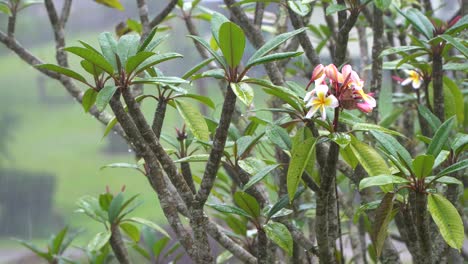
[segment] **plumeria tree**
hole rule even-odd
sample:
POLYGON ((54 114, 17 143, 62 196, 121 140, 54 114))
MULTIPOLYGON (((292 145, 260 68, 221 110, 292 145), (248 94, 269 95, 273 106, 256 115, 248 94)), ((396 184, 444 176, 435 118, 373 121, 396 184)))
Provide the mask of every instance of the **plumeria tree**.
MULTIPOLYGON (((102 224, 104 228, 89 244, 86 250, 90 263, 107 263, 113 256, 121 263, 134 263, 132 251, 150 262, 179 260, 175 253, 178 246, 195 263, 223 262, 231 259, 244 263, 369 263, 373 262, 402 263, 394 241, 403 242, 415 263, 461 263, 468 255, 462 250, 467 222, 462 195, 466 181, 463 174, 468 166, 466 151, 468 144, 465 89, 467 47, 464 37, 467 21, 465 14, 444 21, 435 18, 432 1, 283 1, 245 1, 225 0, 219 11, 210 10, 199 0, 188 2, 172 0, 159 5, 155 16, 151 15, 146 0, 136 0, 139 20, 129 20, 118 25, 116 35, 106 32, 97 36, 99 45, 93 46, 80 40, 80 46, 67 46, 65 31, 73 0, 65 0, 60 13, 53 0, 44 1, 56 42, 56 62, 44 62, 22 46, 15 37, 15 21, 21 17, 19 12, 34 2, 24 0, 0 1, 0 10, 9 17, 6 32, 0 32, 0 42, 42 73, 58 81, 91 114, 106 126, 106 135, 113 130, 128 141, 138 158, 135 164, 114 163, 107 167, 129 167, 140 171, 157 195, 173 236, 151 221, 131 216, 136 196, 125 199, 123 191, 114 195, 109 190, 97 197, 85 197, 79 201, 79 210, 102 224), (175 41, 158 33, 171 18, 184 22, 189 36, 185 39, 199 54, 201 60, 180 77, 161 72, 160 66, 170 59, 185 64, 182 54, 159 51, 162 41, 175 41), (212 79, 209 86, 215 86, 223 92, 222 107, 216 111, 213 99, 193 90, 192 86, 203 78, 212 79), (183 127, 173 130, 164 126, 168 107, 174 108, 184 123, 183 127), (152 116, 143 113, 142 104, 147 100, 157 100, 152 116), (194 19, 201 19, 210 30, 209 37, 200 34, 194 19), (269 98, 263 108, 257 108, 253 103, 254 97, 269 98), (68 56, 77 57, 81 61, 78 67, 68 65, 68 56), (397 82, 384 84, 383 78, 389 72, 397 82), (351 48, 355 28, 360 49, 351 48), (197 103, 205 105, 210 113, 200 113, 197 103), (319 12, 325 17, 322 25, 314 18, 319 12), (266 75, 259 78, 255 70, 264 68, 266 75), (268 119, 256 115, 261 111, 271 113, 268 119), (196 165, 203 168, 200 176, 193 172, 196 165), (276 20, 271 26, 265 24, 272 15, 276 20), (167 246, 170 239, 178 241, 173 248, 167 246), (371 32, 372 43, 366 38, 371 32), (390 105, 394 111, 384 111, 390 105)), ((118 0, 98 0, 102 4, 120 11, 124 7, 118 0)), ((47 260, 73 260, 55 257, 48 251, 47 260)))

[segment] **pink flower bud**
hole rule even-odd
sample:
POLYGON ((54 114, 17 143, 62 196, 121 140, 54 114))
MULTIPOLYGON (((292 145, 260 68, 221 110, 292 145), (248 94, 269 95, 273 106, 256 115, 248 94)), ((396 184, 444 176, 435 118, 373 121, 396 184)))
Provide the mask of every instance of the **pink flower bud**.
POLYGON ((343 77, 334 64, 329 64, 329 65, 325 67, 324 72, 325 70, 325 75, 331 80, 336 83, 340 83, 343 82, 343 77))

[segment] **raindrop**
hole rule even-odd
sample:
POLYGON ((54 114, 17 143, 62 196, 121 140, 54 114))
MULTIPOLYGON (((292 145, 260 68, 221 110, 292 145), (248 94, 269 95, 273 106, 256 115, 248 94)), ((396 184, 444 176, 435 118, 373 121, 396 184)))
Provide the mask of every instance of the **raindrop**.
POLYGON ((132 151, 132 149, 128 149, 128 152, 131 153, 132 151))
POLYGON ((112 132, 116 135, 117 135, 117 132, 116 131, 112 132))

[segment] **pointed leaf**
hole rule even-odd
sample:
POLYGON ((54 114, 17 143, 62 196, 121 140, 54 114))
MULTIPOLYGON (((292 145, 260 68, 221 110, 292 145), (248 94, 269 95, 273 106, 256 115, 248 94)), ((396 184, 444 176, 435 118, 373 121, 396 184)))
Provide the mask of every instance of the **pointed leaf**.
POLYGON ((377 257, 379 257, 382 251, 383 246, 385 239, 387 235, 388 226, 391 220, 392 213, 393 207, 393 201, 395 197, 395 193, 387 193, 382 200, 382 201, 376 211, 374 223, 372 227, 372 231, 371 236, 376 252, 377 257))
POLYGON ((376 175, 378 176, 367 177, 361 180, 359 186, 359 190, 362 190, 369 187, 376 186, 385 186, 391 184, 399 184, 410 183, 410 181, 404 178, 398 176, 392 175, 376 175))
POLYGON ((424 35, 427 39, 431 39, 433 36, 434 27, 428 18, 420 11, 414 8, 410 8, 405 12, 403 12, 397 8, 396 10, 407 19, 407 21, 411 23, 415 29, 424 35))
POLYGON ((125 67, 126 73, 129 74, 133 72, 137 67, 147 59, 152 56, 155 55, 153 52, 139 52, 139 53, 133 56, 129 57, 125 67))
POLYGON ((120 59, 122 65, 126 65, 128 58, 133 56, 137 53, 140 40, 140 36, 136 34, 127 34, 129 35, 125 35, 120 38, 117 44, 117 53, 120 59))
POLYGON ((134 225, 130 223, 121 223, 119 226, 134 242, 138 242, 140 239, 140 232, 138 228, 134 225))
POLYGON ((77 47, 69 47, 64 49, 64 50, 74 54, 86 60, 100 68, 109 74, 112 75, 114 71, 114 67, 100 54, 96 53, 93 51, 85 48, 77 47))
POLYGON ((196 138, 202 141, 209 141, 209 135, 210 133, 207 125, 205 120, 203 116, 196 107, 189 103, 178 100, 175 101, 177 109, 184 120, 188 127, 192 132, 195 137, 196 138))
POLYGON ((117 67, 116 54, 118 54, 117 49, 117 42, 114 37, 110 32, 104 32, 99 35, 98 40, 101 50, 102 53, 105 58, 113 67, 113 69, 117 70, 117 67))
POLYGON ((434 115, 428 108, 421 104, 419 104, 418 107, 419 114, 426 120, 431 127, 432 130, 435 131, 441 126, 441 122, 439 118, 434 115))
POLYGON ((145 51, 145 50, 153 39, 157 31, 158 27, 154 27, 145 39, 141 44, 139 48, 138 47, 138 52, 145 51))
POLYGON ((358 123, 354 125, 353 124, 352 130, 357 131, 379 131, 384 133, 398 136, 402 137, 406 137, 404 135, 396 131, 382 127, 378 125, 366 123, 358 123))
POLYGON ((301 16, 306 16, 311 10, 311 9, 310 5, 306 3, 302 3, 302 1, 287 1, 288 5, 289 8, 295 13, 301 16))
POLYGON ((289 58, 292 58, 300 55, 304 52, 283 52, 281 53, 276 53, 267 55, 254 60, 249 63, 246 67, 251 67, 255 65, 262 64, 274 61, 281 60, 289 58))
POLYGON ((166 246, 167 244, 170 240, 168 237, 164 237, 160 239, 153 245, 152 249, 152 253, 153 251, 154 256, 159 257, 161 253, 166 246))
POLYGON ((291 234, 285 225, 282 224, 277 222, 269 221, 263 228, 268 238, 278 245, 279 246, 284 250, 286 251, 289 256, 292 256, 293 250, 293 240, 291 234))
POLYGON ((243 186, 242 190, 245 191, 247 190, 254 185, 259 182, 272 171, 278 167, 280 165, 278 164, 274 165, 270 165, 264 168, 257 173, 243 186))
POLYGON ((264 56, 277 47, 289 39, 300 33, 304 32, 307 28, 302 28, 300 29, 288 32, 282 34, 277 36, 270 40, 261 47, 251 56, 246 65, 249 65, 254 61, 259 58, 264 56))
POLYGON ((412 163, 414 171, 415 176, 418 178, 423 178, 428 176, 432 173, 432 169, 434 164, 435 159, 434 156, 430 155, 419 155, 414 159, 412 163))
POLYGON ((207 65, 215 59, 213 58, 209 58, 205 60, 204 60, 198 64, 193 67, 189 70, 180 78, 185 79, 186 79, 190 78, 201 69, 205 66, 207 65))
POLYGON ((233 91, 242 103, 243 102, 246 106, 250 106, 253 100, 254 94, 252 87, 246 83, 240 82, 242 83, 231 83, 230 86, 233 91))
POLYGON ((287 188, 290 202, 292 202, 300 181, 301 181, 302 175, 306 167, 312 156, 312 154, 315 150, 316 139, 311 137, 302 142, 302 144, 293 145, 291 152, 291 157, 288 169, 287 176, 287 188))
POLYGON ((98 94, 94 89, 90 88, 84 93, 84 94, 82 98, 82 105, 85 112, 88 112, 92 106, 93 106, 96 101, 97 96, 98 94))
POLYGON ((428 209, 434 221, 438 227, 441 234, 444 239, 450 247, 460 250, 462 248, 464 240, 464 229, 462 220, 456 208, 452 204, 451 202, 444 197, 438 194, 428 194, 428 209))
POLYGON ((468 58, 468 48, 463 44, 456 39, 451 36, 446 34, 443 34, 438 36, 446 41, 454 47, 459 51, 467 58, 468 58))
POLYGON ((111 236, 111 233, 108 229, 107 231, 96 234, 94 238, 90 241, 87 247, 87 250, 91 252, 95 251, 99 251, 102 247, 104 247, 109 240, 111 236))
POLYGON ((233 22, 226 22, 221 25, 219 32, 219 46, 228 64, 232 68, 237 67, 240 63, 244 52, 245 46, 245 36, 243 30, 233 22))
POLYGON ((356 158, 358 159, 360 163, 370 176, 374 176, 383 174, 390 175, 390 171, 385 161, 378 153, 375 149, 368 145, 364 143, 357 140, 356 138, 352 137, 352 140, 350 146, 356 158))
POLYGON ((105 109, 109 102, 112 98, 117 89, 117 87, 112 85, 108 86, 106 86, 100 90, 98 94, 97 93, 96 101, 95 103, 97 108, 99 111, 103 111, 105 109))
POLYGON ((223 213, 234 214, 242 216, 249 218, 253 217, 248 213, 242 209, 238 207, 229 205, 221 204, 208 204, 206 205, 218 211, 223 213))
POLYGON ((37 68, 48 70, 62 74, 71 78, 79 81, 83 83, 87 84, 87 82, 85 78, 81 75, 78 73, 66 68, 61 67, 56 65, 50 64, 43 64, 35 66, 37 68))
POLYGON ((15 240, 25 247, 32 251, 38 256, 49 261, 51 261, 53 260, 53 256, 50 254, 37 248, 36 246, 31 243, 27 241, 16 239, 15 240))
POLYGON ((450 166, 446 168, 441 171, 436 175, 437 177, 445 175, 449 175, 453 173, 463 169, 468 168, 468 159, 465 159, 450 166))
POLYGON ((438 128, 433 137, 427 149, 426 154, 436 156, 438 155, 449 138, 449 136, 452 131, 453 126, 455 122, 455 117, 452 117, 446 121, 438 128))
POLYGON ((224 22, 229 22, 229 19, 228 19, 223 15, 217 12, 213 12, 212 16, 211 17, 211 29, 212 35, 217 44, 219 45, 219 32, 222 24, 226 23, 224 22))
POLYGON ((189 37, 193 39, 202 45, 214 58, 223 68, 225 70, 227 70, 229 68, 227 64, 225 59, 219 55, 216 51, 214 51, 208 43, 200 37, 196 36, 189 35, 188 37, 189 37))
POLYGON ((109 222, 113 224, 116 219, 117 219, 118 215, 122 208, 124 201, 124 197, 122 192, 120 192, 114 197, 113 198, 109 206, 108 212, 108 216, 109 222))
POLYGON ((124 11, 124 7, 122 5, 119 0, 94 0, 98 3, 102 4, 111 8, 114 8, 120 11, 124 11))
POLYGON ((267 138, 274 144, 280 148, 284 150, 290 150, 292 146, 292 143, 289 134, 286 129, 283 128, 279 126, 273 125, 268 127, 265 131, 267 138))
POLYGON ((153 229, 154 230, 159 232, 165 236, 169 238, 170 238, 170 235, 161 227, 155 223, 149 220, 137 217, 132 217, 124 220, 127 221, 138 223, 144 225, 153 229))
POLYGON ((260 206, 256 200, 255 198, 248 194, 247 193, 238 191, 234 195, 234 200, 237 205, 251 216, 251 217, 255 219, 260 216, 260 206))
POLYGON ((136 68, 134 72, 135 72, 134 75, 137 75, 142 72, 155 65, 165 61, 178 58, 182 58, 183 56, 182 54, 176 53, 168 52, 170 53, 164 53, 155 55, 150 57, 143 62, 136 68))

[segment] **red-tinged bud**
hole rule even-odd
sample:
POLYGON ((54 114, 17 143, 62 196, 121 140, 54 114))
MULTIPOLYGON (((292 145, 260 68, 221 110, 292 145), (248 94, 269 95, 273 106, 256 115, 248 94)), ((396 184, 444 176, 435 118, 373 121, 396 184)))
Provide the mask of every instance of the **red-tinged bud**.
POLYGON ((393 75, 392 74, 391 78, 399 83, 403 82, 404 79, 400 78, 399 76, 393 75))
POLYGON ((325 67, 324 71, 326 76, 331 80, 336 83, 341 83, 343 80, 342 74, 338 72, 338 70, 334 64, 329 64, 329 65, 325 67))
POLYGON ((456 24, 461 18, 461 16, 456 16, 455 18, 451 20, 448 24, 448 28, 449 28, 456 24))
POLYGON ((124 192, 126 188, 126 185, 123 185, 121 189, 121 192, 124 192))
POLYGON ((357 103, 356 106, 359 110, 365 113, 368 113, 372 112, 373 108, 371 105, 365 102, 363 103, 357 103))
POLYGON ((315 81, 316 80, 320 78, 324 73, 324 69, 325 67, 321 64, 320 64, 316 66, 313 71, 311 80, 315 81))
POLYGON ((108 185, 106 185, 106 193, 110 193, 110 189, 108 185))

